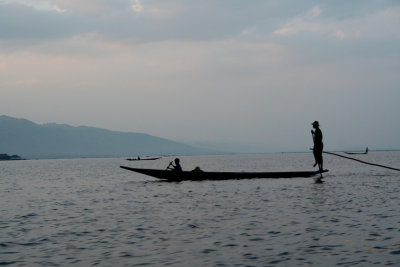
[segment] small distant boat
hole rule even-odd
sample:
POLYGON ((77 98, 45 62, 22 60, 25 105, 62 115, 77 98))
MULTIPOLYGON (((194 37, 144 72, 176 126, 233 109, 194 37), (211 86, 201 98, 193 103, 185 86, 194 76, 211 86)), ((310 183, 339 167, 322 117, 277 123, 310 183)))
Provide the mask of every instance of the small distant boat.
POLYGON ((366 152, 344 152, 344 153, 353 155, 356 154, 368 154, 368 146, 365 151, 366 152))
POLYGON ((217 180, 240 179, 269 178, 291 178, 312 177, 328 171, 329 170, 319 171, 303 171, 281 172, 216 172, 194 171, 186 171, 178 172, 169 170, 153 169, 134 168, 123 166, 119 166, 122 168, 131 171, 154 177, 160 179, 171 181, 180 181, 189 180, 193 181, 210 180, 217 180))
POLYGON ((136 158, 127 158, 126 160, 132 161, 136 161, 149 160, 156 160, 162 158, 160 157, 146 158, 142 158, 138 157, 136 158))

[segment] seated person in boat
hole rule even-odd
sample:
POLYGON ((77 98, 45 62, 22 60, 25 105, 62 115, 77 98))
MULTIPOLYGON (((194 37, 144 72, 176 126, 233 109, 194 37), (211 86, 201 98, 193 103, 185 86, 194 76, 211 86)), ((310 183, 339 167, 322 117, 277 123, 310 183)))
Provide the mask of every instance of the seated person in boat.
POLYGON ((191 171, 193 172, 203 172, 199 166, 196 166, 198 167, 194 167, 196 168, 191 171))
POLYGON ((178 172, 182 172, 182 167, 181 167, 179 158, 175 158, 175 161, 174 159, 175 164, 172 162, 171 161, 167 168, 167 170, 178 171, 178 172))

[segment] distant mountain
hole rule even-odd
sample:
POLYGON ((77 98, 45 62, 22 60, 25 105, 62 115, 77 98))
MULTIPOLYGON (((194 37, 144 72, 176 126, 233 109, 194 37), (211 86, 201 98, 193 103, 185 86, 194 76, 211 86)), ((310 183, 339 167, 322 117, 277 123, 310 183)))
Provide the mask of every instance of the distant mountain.
POLYGON ((186 155, 201 154, 206 152, 191 146, 166 139, 153 136, 141 133, 136 133, 120 132, 84 126, 76 127, 63 124, 57 124, 53 123, 40 125, 25 119, 18 119, 2 115, 0 118, 0 153, 17 154, 25 158, 65 158, 88 157, 121 157, 150 155, 186 155))

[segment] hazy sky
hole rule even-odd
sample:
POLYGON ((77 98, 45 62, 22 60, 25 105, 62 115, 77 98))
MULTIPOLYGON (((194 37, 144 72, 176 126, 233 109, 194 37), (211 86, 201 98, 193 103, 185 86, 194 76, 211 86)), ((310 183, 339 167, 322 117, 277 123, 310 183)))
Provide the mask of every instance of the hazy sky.
POLYGON ((120 131, 142 132, 179 141, 218 141, 253 144, 260 150, 279 151, 307 150, 312 144, 310 132, 312 121, 319 120, 323 131, 326 150, 356 148, 400 148, 400 0, 337 0, 333 1, 261 0, 198 0, 0 0, 0 114, 29 119, 37 123, 56 122, 77 126, 86 125, 120 131))

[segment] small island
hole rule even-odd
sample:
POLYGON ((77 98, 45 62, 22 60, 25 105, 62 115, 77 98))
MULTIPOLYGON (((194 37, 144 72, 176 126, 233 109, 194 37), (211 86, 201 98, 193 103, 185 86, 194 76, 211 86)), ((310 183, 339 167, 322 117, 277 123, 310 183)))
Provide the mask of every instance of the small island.
POLYGON ((23 158, 21 158, 21 157, 17 155, 13 155, 9 156, 8 154, 0 154, 0 161, 9 160, 23 160, 23 158))

